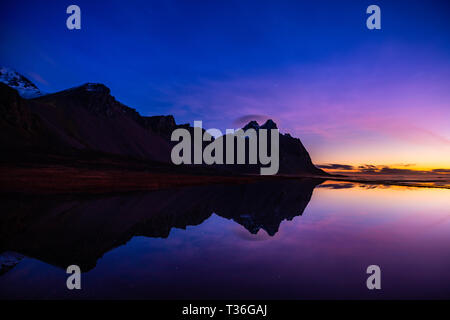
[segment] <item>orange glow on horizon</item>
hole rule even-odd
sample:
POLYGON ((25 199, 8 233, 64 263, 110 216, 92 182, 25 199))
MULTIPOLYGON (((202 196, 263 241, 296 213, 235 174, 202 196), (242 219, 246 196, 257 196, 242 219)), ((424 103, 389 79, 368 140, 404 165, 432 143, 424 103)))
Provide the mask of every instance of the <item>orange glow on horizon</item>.
POLYGON ((334 168, 328 168, 322 166, 331 166, 334 164, 324 163, 326 164, 319 163, 321 164, 315 164, 325 171, 331 173, 360 173, 364 174, 372 172, 363 172, 363 168, 369 169, 368 165, 369 166, 373 166, 374 171, 376 171, 371 174, 376 174, 384 168, 391 170, 405 170, 401 173, 416 174, 446 174, 450 175, 450 167, 445 165, 425 166, 413 165, 385 164, 380 165, 378 164, 365 164, 343 163, 342 165, 352 166, 352 169, 334 168))

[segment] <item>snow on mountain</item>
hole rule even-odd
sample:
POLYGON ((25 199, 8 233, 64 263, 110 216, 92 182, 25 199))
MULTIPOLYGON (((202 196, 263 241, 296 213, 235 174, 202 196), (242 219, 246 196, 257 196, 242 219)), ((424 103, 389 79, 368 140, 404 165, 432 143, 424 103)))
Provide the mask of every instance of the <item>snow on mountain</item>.
POLYGON ((38 97, 44 95, 37 87, 37 86, 28 79, 14 70, 4 67, 0 67, 0 82, 2 82, 14 89, 18 91, 21 97, 29 99, 29 98, 33 98, 38 97))

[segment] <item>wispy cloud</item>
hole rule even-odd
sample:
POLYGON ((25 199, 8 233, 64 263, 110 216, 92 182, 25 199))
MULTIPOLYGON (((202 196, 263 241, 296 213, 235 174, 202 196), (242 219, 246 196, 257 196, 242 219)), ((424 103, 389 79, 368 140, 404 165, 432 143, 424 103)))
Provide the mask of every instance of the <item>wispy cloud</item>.
POLYGON ((435 169, 425 170, 409 169, 404 167, 414 166, 411 164, 398 164, 404 168, 393 165, 381 165, 365 164, 357 166, 348 165, 344 164, 324 164, 316 166, 334 173, 342 172, 340 173, 359 173, 364 174, 399 175, 407 175, 430 174, 450 174, 450 169, 435 169))
POLYGON ((434 173, 446 174, 450 174, 450 169, 432 169, 434 170, 430 170, 434 173))
POLYGON ((33 80, 41 84, 48 86, 49 84, 42 76, 37 73, 33 72, 28 72, 27 75, 33 80))

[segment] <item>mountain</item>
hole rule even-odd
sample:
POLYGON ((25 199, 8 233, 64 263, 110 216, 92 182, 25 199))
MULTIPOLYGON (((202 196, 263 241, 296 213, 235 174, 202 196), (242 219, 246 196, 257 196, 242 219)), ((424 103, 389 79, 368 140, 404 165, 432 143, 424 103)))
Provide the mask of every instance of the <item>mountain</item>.
POLYGON ((0 67, 0 81, 8 86, 17 90, 21 97, 28 99, 37 97, 44 95, 37 87, 37 86, 28 79, 14 70, 4 67, 0 67))
MULTIPOLYGON (((90 159, 108 158, 120 156, 127 161, 136 160, 162 164, 171 166, 171 149, 176 144, 169 139, 176 128, 187 128, 192 134, 193 128, 188 124, 176 124, 175 119, 172 115, 147 117, 139 114, 136 110, 125 105, 115 99, 108 87, 98 83, 87 83, 80 86, 30 99, 24 99, 16 90, 26 87, 38 89, 24 77, 10 71, 2 71, 7 79, 8 86, 0 82, 0 128, 2 132, 0 149, 7 155, 1 162, 15 162, 19 159, 27 159, 31 153, 35 159, 37 153, 39 159, 43 161, 52 157, 68 156, 78 161, 82 156, 89 155, 90 159)), ((279 174, 327 175, 326 173, 314 166, 308 153, 300 140, 287 134, 280 134, 280 153, 279 174)), ((261 164, 254 165, 198 165, 184 166, 180 169, 190 171, 202 168, 228 174, 251 174, 259 172, 261 164)), ((249 122, 243 129, 277 129, 276 122, 269 120, 261 126, 255 121, 249 122)), ((211 142, 203 142, 204 147, 211 142)))
POLYGON ((130 158, 169 163, 171 147, 169 141, 145 127, 140 115, 134 110, 123 105, 110 95, 109 89, 102 85, 89 84, 34 99, 23 99, 16 91, 0 82, 0 108, 2 112, 0 116, 0 127, 2 132, 0 148, 4 150, 9 159, 15 161, 19 159, 26 160, 32 154, 41 154, 42 159, 51 155, 80 156, 80 152, 96 154, 100 156, 118 155, 130 158))
POLYGON ((30 151, 47 152, 51 149, 55 149, 59 145, 64 144, 56 133, 51 130, 47 124, 36 114, 32 110, 30 106, 31 101, 21 97, 16 90, 0 82, 0 126, 2 134, 0 136, 0 149, 7 150, 10 152, 4 152, 4 157, 13 154, 22 154, 25 150, 30 151))
MULTIPOLYGON (((286 174, 292 174, 311 173, 315 175, 321 175, 326 176, 329 174, 316 167, 312 162, 311 157, 299 138, 292 137, 289 133, 284 134, 280 134, 279 140, 280 146, 280 167, 279 172, 286 174)), ((262 127, 262 128, 267 125, 267 121, 262 127)))
POLYGON ((171 146, 168 140, 149 129, 143 117, 135 110, 117 101, 110 93, 110 89, 101 84, 88 83, 81 86, 33 99, 32 110, 48 123, 50 127, 66 140, 74 149, 87 150, 169 163, 171 146))
MULTIPOLYGON (((314 165, 308 152, 299 139, 291 136, 289 133, 283 134, 280 133, 279 138, 279 153, 280 157, 279 174, 303 174, 328 175, 324 171, 318 168, 314 165)), ((242 129, 254 128, 258 133, 258 130, 263 129, 267 130, 278 129, 277 124, 272 119, 268 119, 264 124, 260 126, 257 121, 251 121, 242 129)))
MULTIPOLYGON (((308 152, 299 139, 291 136, 289 133, 284 134, 280 133, 279 136, 279 167, 278 174, 287 175, 314 175, 327 176, 328 174, 314 165, 308 152)), ((218 165, 217 167, 223 170, 242 173, 258 174, 263 166, 258 161, 258 164, 232 165, 218 165)), ((272 119, 268 119, 262 126, 257 121, 253 120, 246 124, 242 129, 245 131, 249 129, 255 130, 259 140, 259 130, 264 129, 269 130, 274 129, 278 129, 277 125, 272 119)), ((215 140, 222 140, 224 153, 224 163, 226 158, 226 136, 222 136, 215 140)), ((245 154, 246 163, 249 163, 249 142, 247 138, 245 144, 246 156, 245 154)), ((269 151, 271 148, 270 134, 267 134, 269 151)), ((237 153, 237 148, 235 142, 234 156, 235 154, 235 164, 237 161, 236 155, 237 153)))

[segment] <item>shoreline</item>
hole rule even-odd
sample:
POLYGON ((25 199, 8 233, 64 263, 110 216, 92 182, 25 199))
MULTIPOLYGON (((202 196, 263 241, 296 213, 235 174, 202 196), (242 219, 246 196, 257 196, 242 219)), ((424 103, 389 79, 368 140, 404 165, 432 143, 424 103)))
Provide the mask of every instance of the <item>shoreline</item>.
POLYGON ((376 185, 423 188, 450 189, 450 181, 403 179, 370 179, 370 177, 331 176, 297 175, 281 175, 271 176, 249 175, 236 175, 206 172, 200 173, 186 171, 174 172, 152 168, 145 170, 136 170, 132 168, 117 168, 97 169, 54 165, 56 166, 23 167, 17 166, 0 166, 0 194, 18 193, 35 194, 66 194, 71 193, 98 194, 140 191, 150 191, 162 189, 201 185, 226 184, 243 184, 274 180, 309 179, 327 181, 333 181, 345 183, 355 183, 369 185, 376 185), (445 183, 440 185, 435 183, 445 183))

